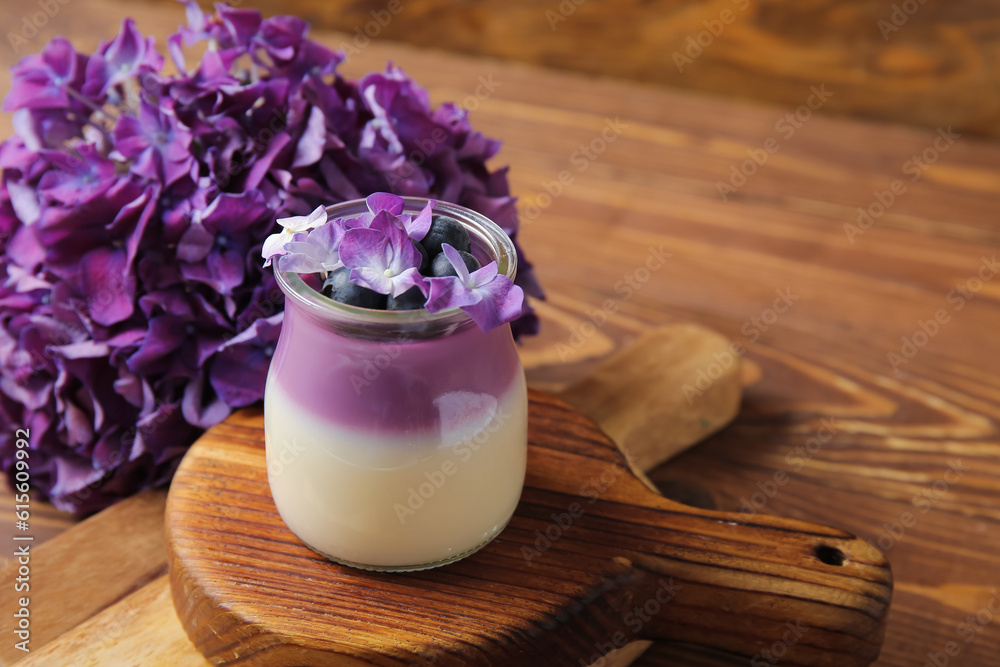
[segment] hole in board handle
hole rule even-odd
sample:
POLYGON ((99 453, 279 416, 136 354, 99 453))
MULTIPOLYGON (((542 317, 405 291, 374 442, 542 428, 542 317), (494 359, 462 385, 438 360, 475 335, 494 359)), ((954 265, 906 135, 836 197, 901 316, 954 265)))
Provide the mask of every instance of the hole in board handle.
POLYGON ((838 548, 825 545, 817 545, 814 550, 815 556, 822 562, 828 565, 835 566, 843 566, 847 561, 846 555, 838 548))

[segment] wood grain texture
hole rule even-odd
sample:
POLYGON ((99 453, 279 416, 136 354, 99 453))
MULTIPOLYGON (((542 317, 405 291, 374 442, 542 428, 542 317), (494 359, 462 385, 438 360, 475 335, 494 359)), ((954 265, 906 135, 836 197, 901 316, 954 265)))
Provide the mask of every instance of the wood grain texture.
POLYGON ((414 573, 372 573, 334 564, 310 550, 284 526, 271 498, 267 482, 262 411, 244 411, 208 431, 187 454, 170 487, 166 518, 171 587, 178 616, 192 641, 214 664, 280 667, 303 665, 585 665, 600 648, 638 639, 680 641, 724 650, 750 658, 778 642, 788 647, 783 664, 846 667, 871 664, 880 650, 892 587, 888 563, 876 548, 844 532, 798 521, 691 509, 656 495, 628 472, 626 458, 595 424, 548 394, 529 392, 528 471, 521 502, 506 529, 484 549, 450 566, 414 573))
POLYGON ((620 0, 550 0, 540 3, 529 0, 420 0, 253 0, 243 3, 271 14, 298 13, 320 27, 348 33, 336 44, 348 52, 363 49, 372 36, 428 48, 493 57, 580 72, 777 103, 794 109, 805 103, 811 86, 825 84, 836 93, 824 106, 827 112, 935 127, 952 125, 960 131, 1000 138, 1000 3, 971 0, 902 3, 891 0, 620 0))
POLYGON ((209 663, 194 649, 181 629, 171 601, 168 576, 163 574, 125 598, 71 629, 17 663, 21 667, 180 667, 211 667, 209 663))
MULTIPOLYGON (((208 665, 201 654, 189 643, 170 606, 167 614, 162 609, 167 564, 163 517, 166 493, 148 492, 131 498, 95 515, 42 546, 38 539, 33 546, 32 567, 43 574, 35 580, 31 609, 36 621, 30 657, 10 646, 0 648, 0 665, 18 664, 33 665, 60 664, 139 665, 208 665), (163 651, 150 658, 150 637, 156 637, 163 651)), ((701 327, 675 324, 653 332, 628 346, 634 355, 665 362, 683 346, 688 346, 687 357, 707 362, 728 348, 728 341, 701 327)), ((657 411, 667 418, 679 418, 668 402, 652 399, 645 401, 640 388, 675 395, 667 379, 680 377, 669 373, 652 385, 644 385, 640 374, 632 394, 647 410, 639 414, 629 405, 629 414, 642 423, 664 423, 657 411)), ((737 376, 720 379, 726 393, 736 393, 736 402, 705 404, 700 413, 707 422, 721 427, 735 416, 740 388, 737 376)), ((620 384, 620 376, 604 376, 575 389, 576 400, 596 406, 620 384)), ((648 482, 643 472, 675 450, 676 439, 669 438, 650 443, 641 460, 629 460, 633 473, 648 482), (662 455, 656 452, 657 445, 664 448, 662 455)), ((613 654, 601 655, 600 667, 623 667, 633 662, 650 644, 637 640, 613 654)), ((13 587, 17 563, 0 570, 0 584, 13 587)), ((602 407, 600 418, 608 424, 622 423, 613 409, 602 407)), ((0 613, 11 615, 16 608, 15 597, 0 601, 0 613)), ((675 428, 666 423, 668 432, 684 431, 682 418, 675 428)))
MULTIPOLYGON (((1000 584, 995 555, 1000 551, 1000 388, 996 333, 1000 328, 1000 280, 988 279, 959 307, 947 297, 959 285, 966 286, 1000 246, 1000 145, 964 136, 913 182, 901 169, 934 144, 936 132, 814 115, 787 140, 773 128, 790 110, 560 73, 492 60, 465 58, 375 41, 345 64, 344 71, 354 77, 395 60, 427 87, 435 103, 473 95, 479 76, 493 75, 502 85, 472 113, 476 128, 505 140, 497 164, 511 164, 511 182, 526 222, 522 239, 551 297, 541 308, 543 333, 520 350, 533 385, 559 391, 600 364, 600 360, 658 325, 678 321, 699 322, 748 347, 742 361, 758 380, 747 389, 737 423, 660 467, 652 476, 662 488, 682 488, 708 506, 736 510, 784 472, 789 479, 754 510, 837 526, 888 547, 896 584, 886 639, 877 667, 915 667, 956 641, 962 653, 950 663, 964 667, 992 666, 1000 650, 1000 622, 978 625, 969 643, 957 628, 990 605, 1000 584), (720 199, 716 185, 773 136, 781 147, 727 202, 720 199), (907 189, 862 236, 849 240, 844 229, 898 178, 907 189), (950 318, 897 373, 888 360, 941 308, 950 318), (645 262, 654 243, 674 256, 626 299, 614 287, 645 262), (582 172, 570 158, 617 116, 628 125, 582 172), (564 360, 554 347, 569 342, 609 298, 618 309, 564 360), (916 506, 957 458, 971 469, 927 505, 916 506), (772 306, 778 289, 798 296, 793 307, 764 328, 754 325, 772 306), (832 416, 839 431, 810 457, 794 458, 832 416), (567 169, 574 180, 559 196, 536 212, 546 186, 567 169), (889 534, 908 512, 918 520, 897 539, 889 534)), ((182 19, 174 3, 128 3, 112 0, 67 3, 30 44, 32 50, 60 32, 85 49, 114 34, 126 13, 162 42, 182 19)), ((746 661, 688 648, 657 646, 640 660, 641 667, 746 665, 746 661)), ((34 4, 33 0, 13 0, 0 5, 4 25, 16 25, 34 4)), ((8 88, 6 68, 17 55, 0 48, 0 90, 8 88)), ((337 47, 346 36, 319 32, 322 41, 337 47)), ((877 89, 869 99, 875 107, 882 103, 877 89)), ((9 133, 9 116, 1 117, 0 128, 9 133)))
MULTIPOLYGON (((30 544, 30 574, 23 578, 29 587, 28 591, 15 592, 15 581, 18 577, 18 561, 12 561, 0 571, 0 589, 5 592, 0 598, 0 614, 7 622, 19 608, 18 597, 30 597, 31 626, 30 649, 36 650, 109 607, 128 597, 154 579, 166 575, 165 542, 161 526, 166 496, 164 491, 140 494, 72 527, 57 538, 43 545, 32 543, 10 543, 16 546, 30 544)), ((10 664, 28 656, 11 642, 0 643, 0 665, 10 664)))
POLYGON ((631 345, 610 357, 585 377, 559 393, 559 397, 601 425, 602 429, 639 470, 650 470, 729 423, 738 410, 742 392, 741 358, 731 353, 730 340, 697 325, 675 325, 660 328, 647 334, 631 345))

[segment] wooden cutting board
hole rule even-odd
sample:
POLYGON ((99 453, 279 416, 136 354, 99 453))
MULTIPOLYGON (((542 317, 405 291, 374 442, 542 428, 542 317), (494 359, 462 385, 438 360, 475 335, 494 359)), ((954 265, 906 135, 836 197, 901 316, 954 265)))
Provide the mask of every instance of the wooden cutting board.
POLYGON ((334 564, 310 550, 285 527, 272 501, 267 482, 262 412, 245 413, 208 431, 188 452, 171 485, 166 518, 171 587, 178 616, 192 642, 213 664, 279 667, 334 665, 587 665, 636 640, 684 641, 763 660, 777 655, 785 665, 844 667, 869 665, 879 655, 891 593, 891 574, 885 557, 869 544, 842 531, 793 520, 697 510, 658 496, 633 474, 625 457, 596 424, 553 396, 533 390, 529 393, 528 474, 520 503, 508 527, 482 551, 452 565, 417 573, 374 573, 334 564))
MULTIPOLYGON (((32 550, 32 641, 29 655, 14 649, 11 643, 0 645, 0 664, 28 667, 58 665, 102 665, 154 667, 207 667, 211 664, 191 645, 177 618, 170 598, 163 520, 166 492, 151 491, 134 496, 82 522, 32 550)), ((696 383, 701 373, 729 350, 730 341, 709 330, 692 324, 676 324, 655 329, 601 363, 592 373, 560 395, 594 420, 618 442, 628 442, 631 459, 647 470, 725 426, 737 413, 742 385, 739 359, 689 402, 682 387, 696 383)), ((649 643, 642 640, 596 662, 605 667, 628 665, 649 643)), ((0 570, 0 585, 10 591, 18 574, 15 564, 0 570)), ((0 596, 0 614, 10 618, 17 604, 13 596, 0 596)), ((744 360, 742 377, 753 380, 760 371, 744 360)), ((238 424, 243 415, 236 415, 231 422, 238 424)))

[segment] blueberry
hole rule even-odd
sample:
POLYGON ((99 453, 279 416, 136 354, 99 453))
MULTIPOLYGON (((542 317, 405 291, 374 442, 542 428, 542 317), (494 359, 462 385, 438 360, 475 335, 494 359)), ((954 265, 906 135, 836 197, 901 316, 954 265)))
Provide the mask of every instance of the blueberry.
POLYGON ((357 306, 363 308, 384 310, 386 306, 387 296, 364 287, 349 282, 345 286, 338 288, 333 297, 335 301, 349 305, 357 306))
MULTIPOLYGON (((432 263, 431 274, 434 277, 457 276, 457 272, 446 255, 443 252, 436 255, 432 263)), ((466 266, 470 273, 480 268, 480 263, 474 256, 467 252, 459 251, 460 255, 464 261, 466 266)))
POLYGON ((415 242, 414 244, 421 256, 421 261, 417 271, 423 275, 426 275, 430 267, 430 255, 424 246, 419 242, 415 242))
POLYGON ((471 246, 468 233, 460 222, 447 216, 437 215, 432 218, 432 222, 428 232, 422 240, 422 244, 431 257, 441 252, 441 243, 447 243, 458 250, 466 252, 471 251, 471 246))
POLYGON ((398 296, 388 296, 386 309, 391 311, 414 310, 423 308, 426 302, 426 298, 418 287, 413 287, 398 296))
POLYGON ((345 267, 341 267, 330 274, 324 282, 321 291, 323 295, 332 298, 338 290, 349 284, 349 278, 350 270, 345 267))

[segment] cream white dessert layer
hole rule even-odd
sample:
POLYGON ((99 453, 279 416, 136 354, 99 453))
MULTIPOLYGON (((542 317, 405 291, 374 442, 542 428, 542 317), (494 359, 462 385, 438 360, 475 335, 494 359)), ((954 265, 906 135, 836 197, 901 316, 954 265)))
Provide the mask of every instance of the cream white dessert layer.
POLYGON ((269 483, 278 511, 289 528, 309 546, 339 560, 376 567, 418 566, 449 560, 476 548, 493 538, 509 520, 520 497, 526 468, 527 404, 523 372, 519 372, 507 392, 501 396, 461 391, 444 394, 432 401, 439 417, 433 431, 379 433, 377 423, 367 430, 342 426, 319 417, 291 401, 279 382, 268 381, 265 398, 266 451, 269 483))

